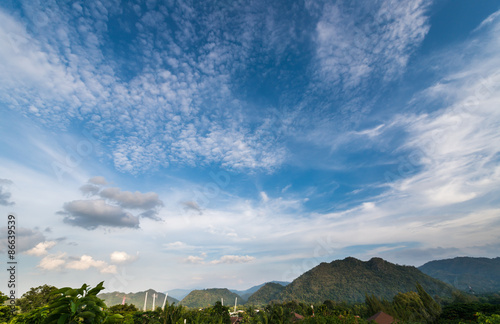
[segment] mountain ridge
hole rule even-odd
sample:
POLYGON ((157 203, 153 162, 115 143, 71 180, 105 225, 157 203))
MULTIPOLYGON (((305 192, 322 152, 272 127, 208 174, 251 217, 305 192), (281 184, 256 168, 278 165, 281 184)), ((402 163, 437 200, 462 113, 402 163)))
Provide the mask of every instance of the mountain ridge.
POLYGON ((372 295, 390 300, 399 292, 416 291, 415 285, 418 281, 429 294, 448 297, 452 295, 453 288, 437 279, 431 277, 412 266, 397 265, 376 257, 364 262, 352 257, 348 257, 343 260, 335 260, 330 263, 322 263, 298 277, 279 294, 278 301, 287 301, 322 302, 326 300, 355 303, 364 301, 366 295, 372 295))
POLYGON ((419 267, 419 270, 429 275, 453 286, 457 289, 464 291, 478 293, 483 293, 500 292, 500 257, 493 258, 479 257, 455 257, 455 258, 430 261, 419 267))
MULTIPOLYGON (((125 298, 125 303, 135 305, 137 308, 142 310, 144 306, 144 302, 146 295, 147 291, 148 295, 146 306, 148 310, 152 309, 153 299, 153 294, 157 294, 155 301, 155 307, 161 307, 165 299, 165 294, 152 289, 148 289, 148 290, 135 293, 128 293, 116 292, 102 293, 98 295, 99 298, 103 299, 108 307, 122 303, 124 296, 125 298)), ((176 299, 168 296, 167 300, 169 304, 176 303, 180 302, 176 299)))

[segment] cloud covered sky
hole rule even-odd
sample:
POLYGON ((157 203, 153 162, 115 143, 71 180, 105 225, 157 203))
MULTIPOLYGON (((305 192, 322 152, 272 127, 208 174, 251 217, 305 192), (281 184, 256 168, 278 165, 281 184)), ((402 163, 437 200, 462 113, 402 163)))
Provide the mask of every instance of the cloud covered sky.
MULTIPOLYGON (((5 1, 0 6, 0 212, 17 216, 20 293, 43 284, 79 286, 104 280, 107 290, 129 291, 221 287, 243 289, 272 280, 290 281, 317 264, 351 256, 365 260, 377 256, 399 264, 420 265, 430 260, 460 256, 499 257, 500 203, 500 7, 496 1, 413 0, 402 2, 383 0, 360 3, 344 1, 253 2, 127 1, 98 0, 69 2, 5 1)), ((6 237, 6 222, 0 235, 6 237)), ((0 248, 5 256, 5 241, 0 248)))

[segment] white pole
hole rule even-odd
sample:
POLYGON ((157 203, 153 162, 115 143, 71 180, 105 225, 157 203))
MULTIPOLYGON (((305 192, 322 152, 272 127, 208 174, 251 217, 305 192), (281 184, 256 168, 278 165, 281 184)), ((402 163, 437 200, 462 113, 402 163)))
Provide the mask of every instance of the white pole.
POLYGON ((146 305, 148 292, 146 290, 144 305, 143 310, 145 313, 146 309, 146 305))
POLYGON ((236 312, 237 306, 237 297, 235 297, 235 301, 234 312, 236 312))
POLYGON ((222 307, 224 305, 223 302, 223 297, 221 297, 221 301, 222 307))
POLYGON ((164 301, 162 306, 162 310, 166 309, 165 308, 166 303, 168 295, 168 293, 166 293, 164 301))
POLYGON ((156 293, 153 293, 153 298, 152 311, 156 310, 155 309, 155 305, 156 293))

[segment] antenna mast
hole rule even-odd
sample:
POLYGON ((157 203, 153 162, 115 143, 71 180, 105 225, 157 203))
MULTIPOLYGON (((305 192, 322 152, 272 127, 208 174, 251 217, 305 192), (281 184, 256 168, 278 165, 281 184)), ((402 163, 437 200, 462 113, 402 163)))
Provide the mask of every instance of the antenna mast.
POLYGON ((165 298, 162 306, 162 310, 166 309, 165 308, 166 303, 168 295, 168 291, 165 296, 165 298))
POLYGON ((145 312, 146 310, 146 305, 148 292, 146 291, 144 303, 143 311, 145 312))

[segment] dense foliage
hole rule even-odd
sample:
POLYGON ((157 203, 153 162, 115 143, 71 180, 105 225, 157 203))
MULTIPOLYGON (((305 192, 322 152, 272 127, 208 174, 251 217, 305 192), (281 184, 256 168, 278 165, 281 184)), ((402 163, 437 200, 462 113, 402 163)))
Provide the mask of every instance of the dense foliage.
POLYGON ((486 293, 491 292, 498 293, 500 290, 500 257, 491 259, 487 258, 458 257, 453 259, 439 260, 429 262, 418 268, 423 272, 446 283, 450 284, 456 288, 463 291, 479 293, 486 293))
POLYGON ((247 304, 258 305, 265 305, 274 300, 279 299, 279 294, 283 291, 285 287, 281 284, 269 282, 267 283, 258 290, 247 299, 247 304))
POLYGON ((238 295, 234 293, 227 289, 212 288, 214 289, 194 290, 187 295, 181 302, 182 305, 189 307, 208 307, 215 304, 218 300, 220 303, 221 299, 225 305, 234 305, 236 297, 238 300, 238 304, 243 304, 244 300, 238 295))
POLYGON ((374 295, 366 296, 366 303, 369 313, 374 314, 380 311, 382 311, 402 321, 422 323, 433 323, 438 319, 441 313, 441 306, 423 289, 421 285, 417 283, 417 292, 411 291, 404 293, 399 293, 393 298, 392 302, 388 302, 387 300, 381 299, 374 295))
MULTIPOLYGON (((496 294, 476 296, 455 291, 452 297, 437 300, 425 291, 424 287, 417 283, 414 290, 397 293, 390 301, 375 295, 366 295, 364 303, 351 303, 328 300, 313 304, 296 301, 280 302, 273 302, 257 307, 253 305, 240 306, 237 313, 231 313, 232 307, 225 306, 218 300, 211 305, 203 308, 191 308, 173 303, 166 303, 165 308, 157 307, 153 310, 144 311, 132 304, 115 305, 108 308, 98 294, 103 288, 103 282, 92 288, 85 284, 80 288, 75 289, 67 287, 59 289, 47 285, 34 288, 24 294, 15 314, 11 314, 11 308, 5 304, 0 307, 0 324, 12 324, 16 323, 29 324, 62 324, 67 323, 108 324, 114 323, 133 324, 229 324, 237 318, 241 324, 323 323, 348 323, 365 324, 370 316, 382 311, 390 315, 400 323, 431 323, 442 324, 461 323, 500 324, 500 298, 496 294)), ((7 303, 7 296, 0 293, 0 302, 7 303)))

